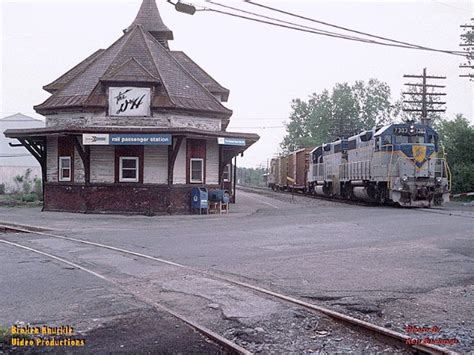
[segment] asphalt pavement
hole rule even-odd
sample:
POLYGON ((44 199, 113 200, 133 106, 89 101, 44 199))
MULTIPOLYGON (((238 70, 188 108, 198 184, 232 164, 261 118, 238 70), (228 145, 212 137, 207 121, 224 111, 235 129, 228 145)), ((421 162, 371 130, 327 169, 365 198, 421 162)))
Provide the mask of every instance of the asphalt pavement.
MULTIPOLYGON (((443 336, 456 337, 461 342, 453 349, 464 350, 473 348, 473 246, 474 208, 424 209, 409 209, 355 205, 268 192, 262 193, 239 191, 236 205, 232 205, 230 215, 190 216, 160 216, 152 217, 41 212, 35 208, 0 208, 0 221, 43 227, 60 234, 131 250, 197 268, 222 273, 344 312, 372 322, 399 330, 410 324, 435 325, 444 331, 443 336)), ((0 275, 2 306, 0 322, 3 327, 19 320, 31 322, 72 322, 84 331, 95 328, 93 320, 103 324, 123 316, 146 311, 149 307, 130 295, 77 270, 71 270, 46 258, 0 244, 0 257, 4 266, 0 275)), ((47 238, 36 236, 35 246, 74 254, 79 260, 83 251, 79 246, 72 253, 68 244, 61 247, 47 238)), ((133 264, 121 263, 121 259, 109 256, 122 272, 136 275, 133 264)), ((9 241, 20 240, 25 237, 6 234, 9 241)))

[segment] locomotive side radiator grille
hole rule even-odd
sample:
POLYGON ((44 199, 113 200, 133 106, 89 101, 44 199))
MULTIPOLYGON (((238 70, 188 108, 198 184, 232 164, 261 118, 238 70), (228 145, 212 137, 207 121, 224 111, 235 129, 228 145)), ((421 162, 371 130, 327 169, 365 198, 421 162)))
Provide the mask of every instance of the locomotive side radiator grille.
POLYGON ((372 175, 371 172, 371 160, 363 160, 365 161, 360 161, 341 164, 339 168, 339 174, 342 181, 353 180, 370 180, 372 175))
POLYGON ((327 180, 326 167, 326 163, 320 163, 318 164, 313 164, 312 167, 312 175, 313 181, 322 181, 327 180))

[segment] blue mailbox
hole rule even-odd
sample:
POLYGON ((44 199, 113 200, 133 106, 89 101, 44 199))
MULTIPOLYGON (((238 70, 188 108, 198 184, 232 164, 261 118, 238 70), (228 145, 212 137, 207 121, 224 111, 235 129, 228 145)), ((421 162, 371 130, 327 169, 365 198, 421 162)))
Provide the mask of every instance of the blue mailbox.
POLYGON ((208 210, 208 192, 207 188, 203 187, 196 187, 192 189, 192 193, 191 195, 192 199, 191 204, 192 211, 195 212, 199 209, 199 214, 201 214, 203 209, 207 212, 208 210))

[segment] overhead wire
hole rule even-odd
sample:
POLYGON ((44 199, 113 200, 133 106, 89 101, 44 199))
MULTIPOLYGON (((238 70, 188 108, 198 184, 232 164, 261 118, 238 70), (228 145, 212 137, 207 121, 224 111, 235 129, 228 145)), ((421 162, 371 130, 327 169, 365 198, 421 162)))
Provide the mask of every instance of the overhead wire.
POLYGON ((251 0, 242 0, 246 3, 279 13, 317 23, 342 30, 355 33, 361 35, 370 37, 395 43, 397 44, 409 46, 416 49, 446 53, 447 54, 460 55, 464 56, 466 54, 460 51, 445 50, 432 48, 418 45, 407 42, 397 40, 361 31, 356 30, 346 27, 304 16, 287 11, 283 10, 273 7, 255 2, 251 0))
POLYGON ((441 1, 434 0, 434 3, 447 7, 468 13, 473 13, 473 10, 470 10, 466 8, 462 8, 460 7, 454 6, 450 4, 445 3, 441 1))
MULTIPOLYGON (((309 26, 304 25, 293 22, 287 21, 272 17, 237 8, 232 6, 226 5, 210 0, 204 0, 211 4, 232 10, 251 15, 258 17, 267 19, 275 21, 289 25, 300 27, 302 28, 329 34, 336 35, 340 36, 342 34, 335 33, 337 32, 328 31, 309 26)), ((343 35, 344 37, 358 39, 360 38, 354 36, 350 36, 343 35)))
POLYGON ((212 12, 256 22, 289 29, 336 38, 386 46, 439 52, 453 55, 466 56, 465 52, 460 52, 444 50, 421 46, 373 35, 320 21, 312 19, 299 15, 294 14, 281 10, 247 0, 243 1, 256 6, 259 6, 289 15, 299 17, 311 21, 323 23, 321 24, 336 26, 347 31, 351 31, 365 35, 380 38, 386 41, 390 41, 395 43, 387 43, 359 37, 351 36, 339 33, 327 31, 282 20, 277 18, 271 17, 222 4, 216 2, 211 0, 206 0, 208 3, 237 11, 243 13, 250 14, 257 17, 270 19, 281 23, 277 23, 246 16, 240 15, 230 12, 202 6, 196 11, 212 12))
POLYGON ((355 38, 351 38, 348 36, 337 34, 333 34, 316 30, 309 30, 304 28, 287 25, 258 19, 246 16, 239 15, 232 13, 224 11, 208 8, 200 10, 202 11, 213 12, 230 16, 245 19, 251 21, 262 23, 279 27, 315 34, 331 37, 343 39, 382 45, 389 46, 395 46, 403 48, 412 48, 412 47, 400 45, 396 45, 364 39, 355 38))

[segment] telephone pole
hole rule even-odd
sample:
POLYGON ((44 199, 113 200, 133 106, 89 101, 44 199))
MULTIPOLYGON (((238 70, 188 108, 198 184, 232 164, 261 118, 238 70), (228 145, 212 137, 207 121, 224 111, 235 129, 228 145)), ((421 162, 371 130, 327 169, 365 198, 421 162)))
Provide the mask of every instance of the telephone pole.
POLYGON ((430 125, 432 120, 429 113, 444 112, 447 110, 436 105, 445 105, 447 102, 438 101, 434 98, 446 95, 446 93, 439 92, 435 92, 436 89, 445 88, 445 85, 428 84, 428 79, 446 79, 445 76, 432 76, 427 75, 427 71, 424 67, 422 75, 404 75, 405 78, 411 78, 422 79, 422 83, 405 83, 409 88, 407 92, 403 92, 403 95, 409 95, 411 100, 403 100, 403 112, 413 112, 421 114, 420 123, 430 125), (408 104, 408 107, 404 106, 408 104))
POLYGON ((465 33, 461 34, 461 41, 460 46, 466 51, 466 55, 467 61, 464 63, 459 65, 459 68, 468 70, 468 74, 461 74, 460 77, 467 77, 470 81, 474 81, 474 67, 473 63, 474 59, 474 18, 471 18, 471 24, 461 25, 460 27, 464 29, 465 33))

